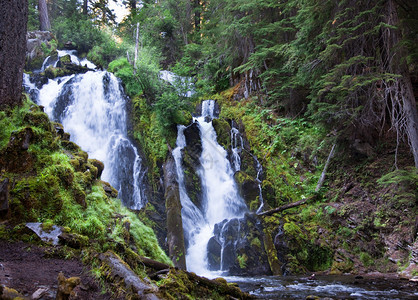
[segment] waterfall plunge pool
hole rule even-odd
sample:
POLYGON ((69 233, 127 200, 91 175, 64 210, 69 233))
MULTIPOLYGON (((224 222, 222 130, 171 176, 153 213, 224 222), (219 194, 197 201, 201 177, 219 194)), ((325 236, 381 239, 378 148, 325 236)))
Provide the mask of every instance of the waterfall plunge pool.
POLYGON ((320 298, 309 297, 312 299, 365 299, 369 300, 373 299, 377 300, 386 299, 418 299, 418 283, 397 279, 395 275, 387 277, 368 275, 361 276, 347 275, 317 275, 312 281, 308 277, 296 276, 275 276, 253 277, 224 277, 227 281, 237 283, 242 290, 260 299, 309 299, 308 296, 315 296, 320 298))

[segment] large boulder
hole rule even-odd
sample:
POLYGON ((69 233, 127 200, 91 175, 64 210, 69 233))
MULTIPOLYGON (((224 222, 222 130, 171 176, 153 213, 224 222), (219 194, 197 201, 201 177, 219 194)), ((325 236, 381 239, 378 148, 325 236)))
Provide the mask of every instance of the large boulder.
POLYGON ((259 220, 252 215, 247 214, 242 218, 237 218, 229 220, 225 220, 215 225, 214 230, 214 235, 209 242, 207 248, 209 269, 227 271, 229 275, 250 276, 272 274, 269 263, 268 257, 264 248, 264 235, 262 226, 259 220))
POLYGON ((88 72, 90 69, 85 66, 80 65, 76 63, 72 62, 70 55, 67 55, 60 57, 57 63, 56 67, 50 66, 49 67, 45 69, 44 73, 43 73, 46 78, 53 79, 59 77, 68 76, 68 75, 84 73, 88 72))
POLYGON ((5 167, 7 172, 16 173, 24 172, 28 170, 32 169, 35 161, 33 154, 28 151, 29 147, 35 136, 35 134, 31 127, 27 127, 17 131, 12 132, 9 142, 7 146, 0 154, 0 165, 5 167))

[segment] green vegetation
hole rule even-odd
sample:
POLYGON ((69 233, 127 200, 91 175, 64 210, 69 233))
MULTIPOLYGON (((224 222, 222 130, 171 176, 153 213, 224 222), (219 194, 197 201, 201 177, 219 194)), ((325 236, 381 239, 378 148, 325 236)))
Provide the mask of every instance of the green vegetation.
POLYGON ((320 143, 325 137, 325 130, 320 126, 314 125, 303 118, 297 118, 292 120, 275 116, 271 110, 261 108, 255 104, 256 99, 250 99, 246 101, 231 101, 228 96, 233 90, 226 93, 215 97, 222 106, 221 117, 228 119, 242 120, 245 127, 245 132, 253 152, 259 159, 265 171, 265 180, 264 185, 273 187, 275 194, 269 203, 270 207, 276 207, 289 202, 296 201, 302 198, 307 197, 313 193, 319 178, 319 170, 313 161, 323 156, 328 149, 325 142, 320 143))
POLYGON ((170 263, 169 259, 159 246, 153 231, 139 220, 138 216, 121 205, 119 200, 111 198, 104 192, 101 181, 97 179, 97 169, 88 158, 86 153, 82 151, 74 144, 61 139, 55 132, 46 115, 40 111, 38 107, 27 100, 23 107, 16 107, 10 111, 2 111, 0 117, 0 124, 4 125, 0 142, 1 165, 6 167, 2 169, 1 178, 7 178, 14 183, 10 191, 11 224, 19 225, 23 222, 42 222, 45 228, 55 225, 63 226, 69 232, 87 237, 90 241, 90 248, 101 252, 111 249, 115 250, 118 244, 127 247, 135 247, 137 253, 166 263, 170 263), (19 146, 24 140, 28 137, 30 145, 27 150, 20 150, 19 146))
MULTIPOLYGON (((273 237, 280 228, 289 244, 285 257, 288 270, 295 273, 330 269, 335 274, 355 271, 358 267, 373 268, 375 262, 383 262, 390 269, 389 255, 385 248, 397 247, 388 235, 394 234, 401 241, 410 241, 417 211, 417 181, 416 126, 417 118, 413 113, 416 79, 418 74, 417 33, 417 1, 345 1, 291 0, 287 1, 225 0, 197 1, 181 0, 143 1, 141 6, 125 1, 130 13, 116 26, 107 0, 89 1, 89 8, 82 15, 79 1, 54 0, 49 2, 53 31, 59 42, 42 48, 45 55, 67 43, 101 67, 107 68, 122 80, 131 104, 132 134, 146 156, 153 196, 160 197, 161 168, 170 149, 175 147, 176 125, 191 123, 190 113, 199 99, 215 99, 221 107, 221 120, 214 122, 220 144, 229 147, 229 121, 242 122, 251 151, 263 166, 262 190, 266 210, 303 199, 310 199, 306 204, 263 219, 265 228, 273 237), (197 92, 193 99, 184 97, 184 86, 179 81, 172 85, 160 80, 160 69, 168 69, 181 76, 191 77, 197 92), (337 153, 331 161, 325 183, 319 191, 314 191, 331 147, 335 144, 337 153), (136 43, 139 57, 134 62, 136 43)), ((0 113, 0 152, 13 162, 18 156, 25 164, 3 162, 7 167, 0 175, 14 180, 11 204, 15 219, 43 221, 46 225, 57 224, 70 227, 71 232, 91 237, 100 242, 101 251, 113 249, 115 244, 127 245, 130 237, 141 255, 152 255, 157 247, 154 240, 142 241, 143 236, 152 235, 137 217, 106 196, 94 175, 97 171, 81 149, 56 137, 45 115, 27 101, 24 107, 0 113), (27 135, 34 135, 34 141, 26 152, 19 152, 7 147, 11 135, 19 142, 27 135), (127 233, 124 223, 132 228, 127 233)), ((249 153, 244 153, 242 171, 235 176, 238 183, 255 180, 256 172, 249 153)), ((36 29, 39 24, 35 0, 30 0, 29 29, 36 29)), ((187 285, 170 278, 166 283, 187 291, 187 285)), ((248 202, 251 211, 258 209, 260 198, 248 202)), ((263 242, 253 237, 250 245, 260 249, 263 242)), ((240 268, 246 268, 245 254, 238 257, 240 268)), ((155 207, 149 203, 144 214, 155 211, 155 207)), ((188 281, 182 273, 175 280, 188 281)), ((167 259, 157 251, 159 260, 167 259)), ((406 251, 402 263, 406 263, 406 251)))

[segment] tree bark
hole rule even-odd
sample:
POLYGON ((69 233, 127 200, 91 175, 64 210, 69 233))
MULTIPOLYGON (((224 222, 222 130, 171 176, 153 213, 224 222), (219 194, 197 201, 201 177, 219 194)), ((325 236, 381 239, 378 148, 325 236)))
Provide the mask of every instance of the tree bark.
MULTIPOLYGON (((396 123, 394 127, 398 130, 404 129, 407 135, 416 168, 418 168, 418 115, 416 103, 408 67, 405 61, 405 51, 404 46, 400 45, 402 32, 398 29, 386 29, 384 33, 385 40, 388 53, 393 53, 390 63, 390 72, 401 75, 401 78, 395 80, 392 86, 394 91, 391 94, 392 102, 396 102, 401 108, 401 114, 396 120, 392 120, 392 123, 396 123), (405 119, 405 124, 400 120, 405 119)), ((396 6, 393 0, 389 0, 387 3, 387 22, 389 25, 400 26, 396 6)))
POLYGON ((40 30, 43 31, 50 31, 51 29, 51 25, 49 20, 48 11, 47 7, 46 0, 38 0, 38 7, 40 26, 40 30))
POLYGON ((137 63, 139 47, 139 23, 137 23, 136 34, 135 50, 134 57, 134 63, 133 65, 134 69, 133 74, 135 75, 136 73, 137 63))
POLYGON ((134 0, 129 0, 129 8, 132 15, 136 15, 136 7, 137 3, 136 2, 138 1, 134 0))
POLYGON ((194 0, 194 21, 195 31, 198 32, 200 31, 201 17, 201 9, 200 0, 194 0))
POLYGON ((88 0, 83 0, 83 14, 86 15, 88 14, 88 0))
POLYGON ((21 103, 22 84, 23 74, 23 70, 25 62, 26 46, 26 37, 28 13, 28 0, 1 0, 0 9, 0 107, 17 105, 21 103))
POLYGON ((335 151, 335 148, 336 144, 334 143, 332 147, 326 162, 322 173, 316 187, 315 192, 318 192, 319 190, 322 186, 324 182, 328 166, 330 162, 330 161, 334 155, 335 151))

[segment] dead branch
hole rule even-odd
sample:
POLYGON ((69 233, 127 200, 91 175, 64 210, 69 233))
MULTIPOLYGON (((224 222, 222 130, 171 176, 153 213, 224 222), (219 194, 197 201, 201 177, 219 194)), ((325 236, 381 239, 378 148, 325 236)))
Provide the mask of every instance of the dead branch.
POLYGON ((307 199, 303 199, 296 202, 291 203, 278 207, 274 209, 257 214, 259 216, 269 216, 282 211, 299 206, 304 204, 311 198, 305 198, 307 199))
POLYGON ((332 147, 326 162, 324 167, 323 171, 319 180, 316 188, 315 190, 317 193, 322 186, 324 182, 327 170, 329 163, 333 156, 334 156, 336 143, 334 143, 332 147))

